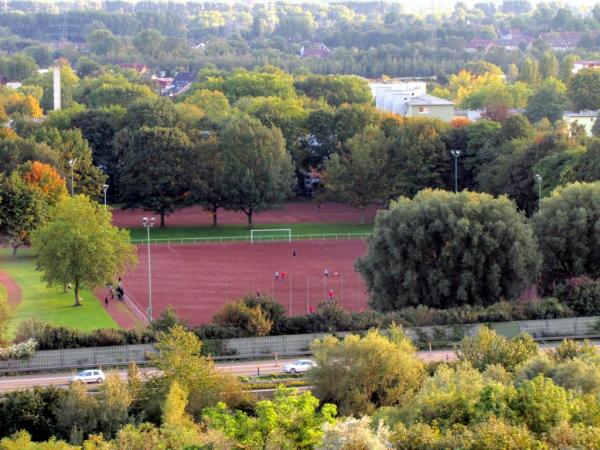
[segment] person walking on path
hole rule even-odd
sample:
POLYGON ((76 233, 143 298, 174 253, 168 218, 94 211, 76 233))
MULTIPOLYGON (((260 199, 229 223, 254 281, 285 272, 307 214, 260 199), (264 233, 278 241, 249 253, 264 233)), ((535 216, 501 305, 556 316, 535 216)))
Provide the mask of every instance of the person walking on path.
POLYGON ((323 274, 325 278, 328 278, 329 274, 329 272, 327 268, 325 268, 323 274))
POLYGON ((296 249, 293 249, 292 253, 292 257, 295 259, 297 255, 297 253, 296 249))
POLYGON ((285 280, 286 274, 286 273, 287 272, 283 271, 282 270, 281 275, 282 280, 285 280))
POLYGON ((108 307, 109 301, 107 295, 104 300, 106 309, 108 309, 108 307))
POLYGON ((275 280, 279 280, 279 271, 276 271, 274 274, 274 276, 275 280))

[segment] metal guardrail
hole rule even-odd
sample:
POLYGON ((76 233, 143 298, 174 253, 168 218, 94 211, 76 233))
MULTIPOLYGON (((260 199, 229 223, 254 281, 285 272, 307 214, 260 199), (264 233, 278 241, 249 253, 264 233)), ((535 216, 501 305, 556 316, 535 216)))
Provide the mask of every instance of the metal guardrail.
MULTIPOLYGON (((241 242, 251 242, 251 235, 243 236, 202 237, 161 238, 150 238, 150 244, 193 244, 216 243, 241 242)), ((292 234, 292 240, 336 240, 363 239, 372 235, 372 233, 324 233, 302 234, 292 234)), ((254 242, 265 242, 286 241, 288 237, 282 236, 265 236, 263 237, 254 237, 254 242)), ((146 239, 132 239, 131 244, 145 244, 149 241, 146 239)))

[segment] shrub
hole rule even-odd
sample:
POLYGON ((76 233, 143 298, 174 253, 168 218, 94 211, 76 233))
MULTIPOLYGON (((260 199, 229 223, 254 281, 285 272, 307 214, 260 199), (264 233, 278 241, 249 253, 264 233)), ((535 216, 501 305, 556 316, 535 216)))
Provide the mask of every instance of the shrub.
POLYGON ((271 330, 273 322, 267 318, 260 305, 252 307, 247 306, 243 299, 238 301, 224 305, 220 311, 215 314, 213 321, 218 325, 225 327, 234 327, 245 331, 246 336, 264 336, 269 334, 271 330))
POLYGON ((512 371, 520 364, 537 354, 539 350, 538 346, 529 335, 523 334, 509 340, 486 327, 481 327, 478 331, 476 335, 467 337, 462 340, 457 351, 459 359, 468 361, 476 368, 482 371, 490 364, 500 364, 508 370, 512 371))
POLYGON ((37 342, 33 339, 29 339, 29 340, 15 344, 5 348, 0 348, 0 360, 23 359, 30 358, 34 354, 37 347, 37 342))
POLYGON ((578 315, 583 316, 587 316, 600 315, 600 280, 586 280, 579 284, 571 282, 557 286, 554 291, 554 295, 570 308, 578 315))

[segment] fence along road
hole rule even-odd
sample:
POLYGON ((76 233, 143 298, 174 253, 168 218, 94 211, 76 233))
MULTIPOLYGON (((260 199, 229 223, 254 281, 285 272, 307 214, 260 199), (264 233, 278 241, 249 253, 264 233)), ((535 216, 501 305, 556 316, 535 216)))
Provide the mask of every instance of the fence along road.
MULTIPOLYGON (((44 387, 47 386, 67 386, 69 378, 76 373, 76 371, 55 373, 1 377, 0 380, 0 392, 8 392, 16 390, 32 388, 36 386, 44 387)), ((282 367, 285 364, 294 362, 297 359, 269 360, 259 360, 234 363, 230 362, 216 364, 218 369, 224 372, 239 376, 244 376, 278 374, 283 373, 282 367)), ((425 361, 451 361, 456 359, 456 354, 450 348, 445 350, 438 350, 431 352, 418 352, 418 356, 425 361)), ((142 373, 147 374, 156 373, 156 369, 150 368, 141 368, 142 373)), ((117 371, 123 380, 127 378, 127 370, 122 369, 117 371)))

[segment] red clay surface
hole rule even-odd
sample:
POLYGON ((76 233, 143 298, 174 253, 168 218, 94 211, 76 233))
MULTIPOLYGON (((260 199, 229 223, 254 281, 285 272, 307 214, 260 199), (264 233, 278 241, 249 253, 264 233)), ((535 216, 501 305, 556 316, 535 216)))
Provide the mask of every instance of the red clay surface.
MULTIPOLYGON (((298 201, 289 203, 278 209, 255 213, 252 220, 256 224, 266 224, 279 223, 283 224, 296 223, 314 223, 321 222, 332 223, 339 222, 360 222, 360 210, 343 204, 331 202, 324 202, 320 212, 316 201, 298 201)), ((166 225, 175 226, 212 225, 212 215, 200 207, 191 207, 174 213, 165 220, 166 225)), ((116 207, 113 211, 113 223, 120 227, 140 227, 140 217, 149 214, 139 210, 123 210, 116 207)), ((247 224, 247 219, 243 212, 228 211, 219 209, 218 214, 218 224, 247 224)), ((368 222, 373 222, 378 208, 376 204, 367 208, 365 217, 368 222)))
POLYGON ((0 284, 4 285, 7 291, 8 300, 8 304, 12 307, 16 306, 21 300, 22 296, 21 289, 19 285, 11 278, 4 272, 0 271, 0 284))
MULTIPOLYGON (((291 243, 262 243, 253 245, 245 243, 189 245, 155 245, 151 247, 153 305, 155 319, 169 305, 173 305, 179 317, 193 326, 209 322, 213 315, 223 304, 249 293, 255 296, 257 290, 263 295, 273 296, 293 315, 299 315, 315 309, 318 301, 325 299, 330 288, 334 291, 334 298, 347 310, 361 310, 367 307, 367 297, 363 280, 354 269, 354 260, 366 253, 366 243, 361 240, 348 240, 340 241, 326 240, 322 241, 299 241, 291 243), (275 271, 287 273, 285 279, 274 280, 275 271), (324 279, 324 268, 328 269, 329 277, 324 279), (297 258, 292 257, 292 249, 297 250, 297 258)), ((125 292, 144 312, 148 305, 147 248, 141 245, 138 249, 139 264, 131 271, 123 276, 125 292)))

